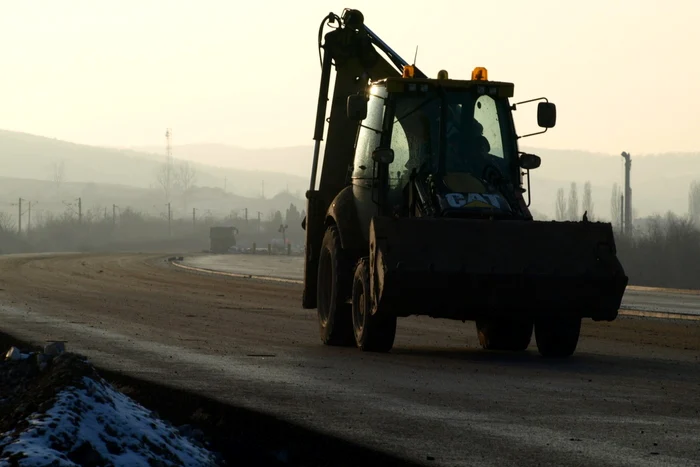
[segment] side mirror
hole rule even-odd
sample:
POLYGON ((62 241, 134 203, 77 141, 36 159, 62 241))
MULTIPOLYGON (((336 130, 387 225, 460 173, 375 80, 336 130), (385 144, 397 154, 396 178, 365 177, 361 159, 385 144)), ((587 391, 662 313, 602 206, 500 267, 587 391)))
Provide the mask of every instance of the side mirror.
POLYGON ((364 120, 367 116, 367 98, 363 95, 356 94, 348 96, 347 103, 347 117, 352 121, 360 121, 364 120))
POLYGON ((541 163, 541 159, 539 156, 532 154, 522 153, 519 159, 519 163, 521 168, 528 170, 532 170, 540 167, 541 163))
POLYGON ((548 102, 539 102, 538 107, 537 115, 538 125, 543 128, 553 128, 556 123, 556 108, 555 104, 548 102))
POLYGON ((373 151, 372 156, 373 161, 386 164, 391 164, 394 160, 394 153, 393 149, 389 148, 378 148, 373 151))

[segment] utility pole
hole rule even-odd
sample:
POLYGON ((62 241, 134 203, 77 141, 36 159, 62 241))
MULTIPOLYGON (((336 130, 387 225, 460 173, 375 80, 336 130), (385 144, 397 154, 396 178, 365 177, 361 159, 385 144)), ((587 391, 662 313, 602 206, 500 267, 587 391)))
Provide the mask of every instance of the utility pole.
POLYGON ((286 230, 288 229, 288 225, 284 224, 281 224, 278 231, 282 233, 283 237, 283 245, 287 246, 286 245, 286 230))
POLYGON ((22 202, 23 200, 20 196, 18 203, 18 234, 22 235, 21 234, 22 232, 22 213, 23 215, 22 208, 22 202))
POLYGON ((31 227, 31 208, 32 202, 30 201, 28 201, 28 214, 27 233, 29 234, 31 227))
POLYGON ((167 203, 168 211, 168 226, 169 236, 172 237, 171 218, 172 220, 171 209, 171 203, 169 202, 167 203))
POLYGON ((624 195, 625 199, 624 208, 624 231, 626 235, 630 235, 632 227, 632 191, 630 183, 631 169, 631 155, 626 152, 622 152, 621 155, 625 161, 625 191, 624 195))

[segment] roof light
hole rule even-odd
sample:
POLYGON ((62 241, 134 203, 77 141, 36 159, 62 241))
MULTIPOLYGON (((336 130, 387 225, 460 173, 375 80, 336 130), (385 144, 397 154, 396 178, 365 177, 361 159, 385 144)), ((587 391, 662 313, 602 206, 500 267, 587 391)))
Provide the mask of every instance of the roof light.
POLYGON ((443 80, 448 79, 448 72, 445 70, 440 70, 437 77, 439 80, 443 80))
POLYGON ((484 80, 488 80, 488 72, 486 68, 482 67, 476 67, 472 72, 472 80, 477 80, 479 81, 484 80))
POLYGON ((413 78, 414 76, 415 70, 414 66, 410 65, 405 65, 403 68, 403 73, 402 77, 405 78, 413 78))

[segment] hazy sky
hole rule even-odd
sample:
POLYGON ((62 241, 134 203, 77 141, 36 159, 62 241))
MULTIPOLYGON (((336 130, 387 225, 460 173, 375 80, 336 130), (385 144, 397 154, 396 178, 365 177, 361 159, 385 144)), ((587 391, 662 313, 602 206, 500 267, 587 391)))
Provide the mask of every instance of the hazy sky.
MULTIPOLYGON (((528 145, 619 153, 623 149, 634 154, 700 150, 700 61, 698 57, 700 1, 590 0, 581 3, 548 0, 468 2, 441 0, 402 2, 254 1, 61 0, 12 2, 0 1, 0 40, 2 46, 0 81, 0 127, 89 144, 126 146, 163 144, 165 127, 173 127, 174 143, 220 142, 253 148, 311 144, 320 70, 316 40, 320 20, 331 10, 340 14, 345 6, 363 10, 368 26, 408 60, 419 45, 417 65, 433 77, 443 67, 454 77, 468 77, 475 66, 487 66, 491 79, 515 82, 516 100, 545 96, 558 105, 558 126, 546 134, 526 140, 528 145)), ((517 122, 522 132, 534 126, 536 106, 519 109, 517 122)))

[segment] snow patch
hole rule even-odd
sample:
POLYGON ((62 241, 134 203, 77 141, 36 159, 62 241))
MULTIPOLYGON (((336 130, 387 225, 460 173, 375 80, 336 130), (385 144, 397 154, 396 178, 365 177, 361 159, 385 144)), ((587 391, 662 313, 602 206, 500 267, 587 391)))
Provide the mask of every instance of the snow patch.
POLYGON ((0 467, 19 466, 37 466, 76 467, 84 464, 111 466, 217 466, 217 456, 198 443, 182 436, 176 428, 162 420, 124 394, 115 390, 106 382, 83 377, 83 387, 68 387, 58 393, 54 405, 44 413, 35 413, 28 417, 26 427, 20 431, 13 431, 0 435, 0 467))

